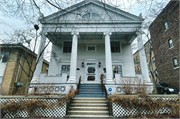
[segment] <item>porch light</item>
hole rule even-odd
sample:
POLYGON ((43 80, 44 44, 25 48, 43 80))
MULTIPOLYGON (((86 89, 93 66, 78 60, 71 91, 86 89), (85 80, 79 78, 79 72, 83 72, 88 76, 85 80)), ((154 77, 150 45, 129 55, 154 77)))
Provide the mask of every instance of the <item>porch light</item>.
POLYGON ((84 67, 84 62, 82 62, 82 67, 84 67))
POLYGON ((101 65, 101 62, 99 62, 99 69, 101 65))

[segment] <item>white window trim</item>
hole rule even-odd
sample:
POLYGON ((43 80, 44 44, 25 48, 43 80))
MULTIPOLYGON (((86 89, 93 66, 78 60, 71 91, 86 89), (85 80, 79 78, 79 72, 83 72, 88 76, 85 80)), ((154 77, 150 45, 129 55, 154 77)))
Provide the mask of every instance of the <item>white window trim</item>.
POLYGON ((97 50, 97 46, 96 45, 86 45, 86 52, 96 52, 97 50), (95 48, 95 50, 88 50, 88 47, 90 46, 94 46, 95 48))

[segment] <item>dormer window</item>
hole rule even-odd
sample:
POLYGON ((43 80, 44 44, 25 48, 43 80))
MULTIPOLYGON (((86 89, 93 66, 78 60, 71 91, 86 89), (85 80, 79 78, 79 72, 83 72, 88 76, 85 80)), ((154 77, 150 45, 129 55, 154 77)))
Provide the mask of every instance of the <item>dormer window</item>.
POLYGON ((97 14, 92 12, 88 12, 82 16, 83 19, 87 19, 90 20, 88 19, 100 20, 102 18, 97 14))

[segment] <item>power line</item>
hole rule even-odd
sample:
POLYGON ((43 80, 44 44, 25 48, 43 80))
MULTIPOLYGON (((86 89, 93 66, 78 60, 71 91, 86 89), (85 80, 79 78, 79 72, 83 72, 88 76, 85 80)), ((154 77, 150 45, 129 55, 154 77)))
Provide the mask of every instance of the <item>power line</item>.
POLYGON ((1 19, 0 20, 1 21, 8 26, 15 31, 16 30, 7 23, 1 19))

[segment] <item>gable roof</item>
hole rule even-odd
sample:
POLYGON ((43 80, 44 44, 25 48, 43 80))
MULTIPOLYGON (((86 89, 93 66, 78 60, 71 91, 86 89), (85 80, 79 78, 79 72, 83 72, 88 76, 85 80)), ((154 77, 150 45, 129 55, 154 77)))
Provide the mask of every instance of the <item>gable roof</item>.
POLYGON ((120 15, 134 20, 135 21, 143 21, 144 19, 135 15, 132 14, 119 9, 115 7, 109 5, 105 3, 101 2, 97 0, 87 0, 83 1, 79 3, 75 4, 60 11, 54 13, 45 17, 40 19, 40 21, 42 24, 44 20, 48 20, 46 21, 56 18, 58 16, 65 15, 63 14, 71 13, 75 10, 82 7, 87 5, 92 4, 96 5, 102 8, 106 8, 108 10, 116 13, 120 15))

